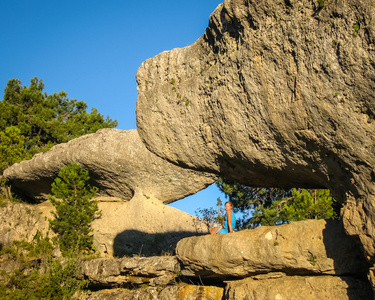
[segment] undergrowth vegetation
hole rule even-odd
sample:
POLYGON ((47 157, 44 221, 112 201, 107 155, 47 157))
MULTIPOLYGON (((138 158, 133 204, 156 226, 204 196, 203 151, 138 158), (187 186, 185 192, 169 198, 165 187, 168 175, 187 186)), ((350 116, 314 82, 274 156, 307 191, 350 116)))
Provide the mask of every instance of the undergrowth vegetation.
POLYGON ((87 286, 88 282, 80 277, 80 270, 76 259, 54 259, 52 255, 53 249, 55 248, 48 236, 43 236, 39 231, 35 236, 32 242, 20 241, 14 241, 11 247, 3 247, 0 251, 0 257, 2 261, 6 260, 16 267, 12 270, 2 270, 0 273, 0 299, 70 299, 87 286))
MULTIPOLYGON (((97 202, 91 198, 96 194, 96 190, 88 185, 89 177, 88 172, 83 170, 78 165, 74 164, 61 169, 59 175, 55 180, 52 186, 53 196, 49 196, 57 211, 52 214, 54 218, 49 220, 50 228, 55 235, 52 239, 38 230, 31 242, 25 241, 14 241, 10 247, 0 247, 0 262, 7 261, 8 268, 2 268, 0 275, 0 299, 70 299, 87 287, 88 281, 82 277, 79 265, 79 260, 98 258, 100 254, 94 250, 91 222, 100 216, 97 202)), ((8 202, 13 200, 10 190, 2 184, 0 202, 2 206, 6 206, 8 202)))

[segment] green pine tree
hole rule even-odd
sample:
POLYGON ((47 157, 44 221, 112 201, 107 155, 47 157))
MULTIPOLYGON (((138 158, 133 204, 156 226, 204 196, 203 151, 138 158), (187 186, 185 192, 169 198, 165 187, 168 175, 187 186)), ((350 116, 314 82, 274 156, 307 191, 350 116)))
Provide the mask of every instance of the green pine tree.
POLYGON ((4 131, 0 131, 0 170, 4 169, 8 166, 20 161, 26 158, 30 158, 27 153, 27 149, 25 147, 25 137, 21 133, 20 129, 15 126, 6 127, 4 131))
POLYGON ((296 221, 310 219, 336 219, 338 216, 336 205, 336 201, 334 199, 330 194, 330 191, 326 189, 320 189, 310 190, 302 189, 298 190, 296 189, 292 189, 292 196, 284 207, 281 213, 284 220, 292 221, 296 221))
MULTIPOLYGON (((4 92, 4 96, 2 101, 0 101, 0 132, 6 133, 7 128, 17 127, 19 130, 19 136, 23 137, 23 142, 24 151, 18 155, 22 160, 28 159, 37 153, 47 150, 56 144, 63 143, 75 138, 86 134, 93 133, 102 128, 112 128, 117 126, 117 121, 113 121, 107 117, 105 120, 94 107, 90 114, 86 111, 88 106, 85 102, 67 98, 67 93, 63 91, 59 93, 49 94, 43 92, 44 86, 42 81, 35 77, 31 81, 30 87, 22 86, 21 80, 15 79, 9 80, 4 92)), ((13 163, 0 156, 0 173, 5 168, 13 163)))
POLYGON ((231 181, 219 179, 216 183, 220 190, 226 194, 226 195, 233 204, 235 212, 241 212, 241 217, 237 219, 238 229, 249 229, 257 227, 261 225, 265 226, 269 226, 288 223, 294 221, 310 219, 336 219, 339 215, 340 206, 330 194, 330 191, 326 189, 317 189, 313 190, 301 189, 257 188, 250 187, 231 181))
POLYGON ((76 164, 71 164, 61 169, 58 176, 52 185, 52 190, 54 197, 50 197, 51 202, 56 207, 56 212, 53 212, 54 219, 49 220, 51 229, 57 234, 60 248, 63 254, 67 256, 76 255, 83 252, 88 251, 93 249, 93 238, 91 224, 94 219, 100 216, 98 209, 98 203, 91 199, 96 195, 97 189, 92 188, 88 185, 89 177, 88 171, 82 170, 80 166, 76 164))

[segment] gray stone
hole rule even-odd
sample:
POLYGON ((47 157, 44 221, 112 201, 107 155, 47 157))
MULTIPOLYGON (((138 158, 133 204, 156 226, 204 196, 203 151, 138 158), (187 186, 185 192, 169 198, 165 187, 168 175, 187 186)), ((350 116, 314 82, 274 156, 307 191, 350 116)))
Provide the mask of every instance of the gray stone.
POLYGON ((176 252, 183 267, 181 272, 186 275, 222 278, 241 278, 264 273, 280 271, 290 275, 312 275, 329 274, 334 275, 357 274, 365 274, 369 266, 354 239, 346 235, 340 221, 308 220, 277 226, 262 226, 252 230, 246 230, 227 234, 185 238, 178 242, 176 252))
POLYGON ((251 186, 299 187, 330 188, 337 200, 346 203, 343 213, 345 228, 350 234, 359 238, 369 260, 375 261, 375 147, 375 7, 372 0, 358 0, 320 1, 324 4, 320 8, 317 0, 225 0, 210 17, 209 26, 202 37, 188 47, 165 52, 145 61, 138 70, 137 79, 139 96, 137 102, 137 124, 140 137, 151 151, 172 162, 198 170, 210 171, 251 186))
POLYGON ((13 187, 18 189, 32 198, 39 198, 46 199, 46 195, 51 194, 51 184, 57 176, 60 169, 68 164, 77 163, 89 172, 92 185, 97 186, 102 196, 110 196, 117 201, 132 199, 135 193, 143 194, 147 197, 154 197, 167 204, 195 193, 213 183, 215 179, 214 175, 182 168, 167 162, 148 151, 140 140, 136 130, 125 131, 114 129, 102 129, 95 133, 80 137, 63 144, 56 145, 46 152, 35 155, 32 159, 15 164, 5 170, 3 174, 4 178, 11 182, 13 187))

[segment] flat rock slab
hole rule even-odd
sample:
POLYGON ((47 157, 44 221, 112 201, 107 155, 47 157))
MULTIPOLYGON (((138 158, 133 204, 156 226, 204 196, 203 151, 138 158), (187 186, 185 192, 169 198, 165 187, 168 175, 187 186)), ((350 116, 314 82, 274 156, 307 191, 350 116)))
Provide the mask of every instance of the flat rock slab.
POLYGON ((209 235, 186 238, 177 243, 177 256, 183 267, 183 274, 193 276, 208 276, 222 278, 243 277, 275 271, 281 271, 289 275, 312 274, 356 274, 365 273, 368 267, 362 253, 352 237, 346 236, 341 221, 309 220, 278 226, 263 226, 255 229, 220 235, 209 235))
POLYGON ((18 189, 30 197, 46 199, 51 190, 51 184, 57 176, 60 169, 65 166, 74 163, 79 164, 83 169, 88 170, 93 185, 98 187, 101 195, 120 198, 124 201, 132 199, 136 192, 142 193, 146 196, 156 198, 167 204, 195 193, 213 183, 216 177, 212 174, 204 173, 182 168, 172 164, 150 152, 141 141, 136 130, 102 129, 95 133, 80 137, 63 144, 56 145, 48 151, 35 155, 32 159, 15 164, 5 170, 3 177, 11 182, 13 187, 18 189))
POLYGON ((180 266, 175 256, 155 256, 153 257, 114 258, 108 259, 102 258, 84 261, 81 262, 82 275, 89 280, 91 286, 110 287, 139 286, 144 284, 148 284, 152 286, 161 285, 166 285, 172 282, 177 276, 180 266))

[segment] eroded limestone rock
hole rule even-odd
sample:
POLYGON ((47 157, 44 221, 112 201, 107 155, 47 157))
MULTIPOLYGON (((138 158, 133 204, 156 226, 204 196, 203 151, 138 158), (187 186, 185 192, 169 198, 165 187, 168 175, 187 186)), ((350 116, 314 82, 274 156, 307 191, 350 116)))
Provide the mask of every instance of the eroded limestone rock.
POLYGON ((87 294, 80 297, 81 300, 108 300, 127 299, 131 300, 135 299, 142 300, 156 300, 160 299, 167 300, 194 300, 199 299, 206 300, 221 300, 225 291, 222 287, 210 286, 200 286, 184 284, 177 286, 168 286, 161 289, 158 287, 151 287, 135 290, 118 289, 116 290, 105 290, 87 294))
POLYGON ((31 242, 38 232, 45 234, 48 230, 49 224, 47 219, 51 217, 50 210, 51 212, 52 207, 44 203, 37 206, 18 203, 6 202, 2 202, 2 207, 0 207, 0 248, 5 247, 10 247, 15 240, 19 241, 23 240, 31 242))
POLYGON ((76 163, 88 170, 93 185, 98 187, 101 194, 126 200, 131 200, 135 192, 142 193, 147 197, 153 197, 167 204, 199 191, 215 181, 214 175, 181 168, 167 162, 148 151, 140 140, 136 130, 102 129, 95 133, 80 137, 63 144, 56 145, 46 152, 35 155, 32 159, 15 164, 5 170, 3 177, 11 182, 13 187, 34 198, 41 197, 45 199, 47 194, 51 193, 51 185, 61 168, 69 164, 76 163))
POLYGON ((172 282, 176 277, 180 267, 176 257, 172 256, 153 257, 138 257, 118 259, 114 258, 110 259, 98 259, 82 261, 81 265, 82 271, 82 275, 89 280, 91 286, 110 287, 120 287, 139 286, 145 284, 152 286, 162 285, 166 285, 172 282))
POLYGON ((139 96, 137 102, 137 126, 141 137, 151 151, 177 164, 200 170, 208 170, 251 186, 308 187, 325 187, 331 189, 336 199, 347 203, 343 213, 346 231, 360 239, 369 260, 375 260, 375 155, 375 63, 375 7, 372 0, 349 0, 327 1, 320 7, 318 1, 302 0, 226 0, 212 13, 206 33, 191 46, 162 53, 144 62, 137 72, 139 96))
POLYGON ((182 271, 184 275, 223 278, 241 278, 263 273, 280 271, 289 275, 330 274, 334 275, 357 274, 365 274, 369 266, 354 239, 346 234, 340 221, 310 220, 277 226, 264 226, 251 230, 246 230, 229 234, 217 235, 209 235, 186 238, 177 243, 176 255, 183 265, 182 271))
MULTIPOLYGON (((99 197, 99 208, 102 212, 102 217, 93 221, 92 225, 94 237, 94 247, 105 257, 117 256, 118 257, 136 255, 157 255, 174 253, 177 242, 183 238, 198 235, 207 234, 210 228, 198 218, 190 215, 175 208, 167 206, 157 199, 136 193, 131 201, 120 201, 115 197, 112 202, 110 197, 105 197, 102 203, 103 198, 99 197)), ((51 212, 55 209, 49 200, 36 205, 5 202, 4 207, 0 207, 0 247, 10 247, 15 240, 32 242, 38 232, 45 236, 53 237, 54 233, 50 231, 48 219, 53 218, 51 212)))
POLYGON ((370 286, 366 279, 346 276, 289 276, 281 275, 277 276, 267 275, 262 278, 259 277, 246 279, 237 281, 227 282, 225 293, 225 299, 246 299, 250 300, 267 299, 297 299, 314 300, 318 299, 362 300, 369 300, 373 299, 370 286))
MULTIPOLYGON (((98 199, 102 216, 93 222, 94 236, 94 246, 104 255, 113 255, 120 256, 137 254, 141 255, 156 255, 166 252, 174 252, 176 244, 181 238, 209 232, 207 226, 199 219, 177 209, 164 205, 197 192, 214 182, 215 175, 178 167, 160 158, 148 151, 140 140, 136 130, 127 131, 112 129, 103 129, 94 134, 83 136, 64 144, 56 145, 48 151, 35 156, 30 160, 21 162, 10 167, 4 171, 4 177, 11 182, 13 187, 18 189, 32 198, 45 199, 47 194, 51 193, 51 184, 63 166, 76 162, 89 172, 92 185, 98 187, 100 192, 98 199)), ((29 241, 38 230, 45 234, 48 229, 48 221, 44 222, 43 228, 36 223, 26 230, 23 226, 30 226, 26 221, 30 217, 24 218, 20 213, 16 216, 13 212, 10 216, 7 209, 0 209, 0 222, 13 223, 19 222, 22 226, 14 227, 6 225, 0 231, 4 233, 0 241, 10 245, 12 240, 25 237, 16 234, 17 230, 31 233, 25 238, 29 241)), ((33 215, 38 215, 42 206, 48 206, 50 211, 54 209, 48 200, 34 207, 23 208, 23 214, 27 211, 33 211, 33 215)))
POLYGON ((148 255, 160 255, 164 253, 174 253, 177 242, 181 239, 187 237, 209 233, 209 229, 205 223, 198 218, 190 215, 175 208, 165 205, 160 201, 152 197, 148 198, 141 194, 135 194, 132 200, 128 202, 105 202, 99 203, 99 207, 102 211, 101 218, 93 222, 94 236, 94 246, 102 253, 111 256, 115 256, 148 255))

